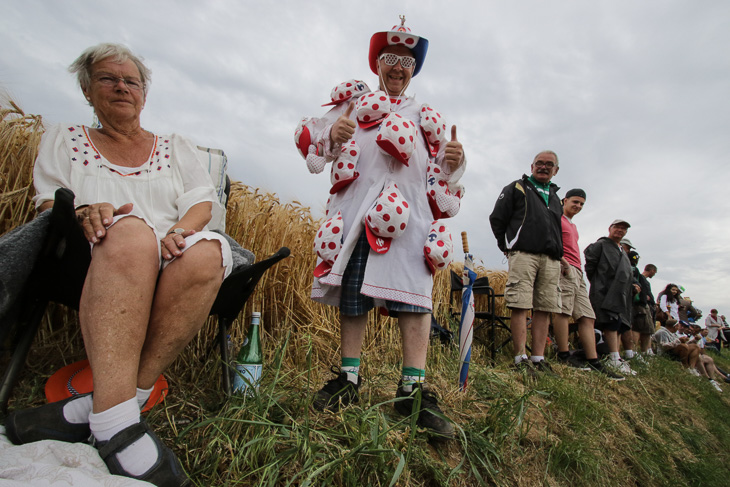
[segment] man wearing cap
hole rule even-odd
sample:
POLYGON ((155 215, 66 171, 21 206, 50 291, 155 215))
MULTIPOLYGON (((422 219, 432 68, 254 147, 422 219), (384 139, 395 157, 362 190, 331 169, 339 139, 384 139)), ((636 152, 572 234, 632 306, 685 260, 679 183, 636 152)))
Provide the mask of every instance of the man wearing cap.
POLYGON ((559 171, 557 154, 552 151, 542 151, 535 156, 531 166, 531 176, 526 175, 504 187, 489 218, 491 227, 499 248, 508 258, 508 278, 505 290, 505 301, 511 312, 510 325, 515 356, 514 367, 532 374, 536 371, 552 373, 551 368, 544 358, 544 354, 549 324, 549 314, 561 312, 559 287, 560 271, 560 260, 563 256, 561 221, 563 210, 557 192, 558 186, 550 181, 559 171), (527 314, 532 308, 532 356, 529 361, 526 354, 527 314))
POLYGON ((373 35, 370 42, 369 67, 378 77, 378 91, 353 91, 346 86, 331 95, 333 108, 321 118, 304 119, 295 135, 295 141, 311 172, 321 172, 327 163, 333 162, 332 174, 333 184, 326 210, 329 218, 341 213, 343 228, 340 238, 326 243, 342 246, 334 249, 329 263, 320 253, 312 290, 312 299, 340 308, 341 362, 340 371, 315 395, 314 408, 333 410, 359 401, 360 357, 369 311, 375 307, 398 319, 403 345, 402 375, 396 393, 395 409, 403 415, 417 414, 417 423, 436 437, 453 437, 453 426, 442 414, 435 395, 424 382, 432 303, 433 271, 446 266, 429 246, 440 239, 451 239, 444 225, 432 225, 436 219, 456 214, 462 189, 459 180, 465 169, 463 150, 453 125, 450 140, 446 132, 446 125, 432 108, 404 94, 411 80, 423 68, 429 40, 411 33, 402 16, 400 25, 373 35), (346 186, 334 182, 344 157, 358 176, 348 174, 346 186), (431 195, 427 190, 432 175, 438 190, 431 195), (440 213, 438 202, 447 204, 440 213), (438 197, 440 201, 431 201, 430 196, 438 197))
MULTIPOLYGON (((652 317, 651 311, 649 305, 654 299, 652 294, 650 285, 647 279, 638 269, 639 255, 634 249, 628 252, 629 259, 632 265, 632 271, 635 282, 639 284, 639 292, 634 294, 632 299, 631 324, 633 338, 631 341, 631 345, 638 343, 640 353, 644 355, 651 355, 651 337, 656 330, 655 322, 652 317)), ((626 358, 631 360, 630 354, 626 348, 626 358)), ((643 360, 641 356, 637 356, 639 361, 643 360)))
POLYGON ((609 236, 601 237, 584 250, 586 275, 590 283, 590 300, 597 318, 595 327, 602 331, 609 353, 609 364, 618 372, 625 375, 636 375, 634 371, 621 358, 619 352, 619 336, 631 330, 631 306, 634 287, 631 264, 620 243, 626 234, 630 224, 624 220, 616 219, 609 225, 609 236))
POLYGON ((581 189, 570 189, 563 200, 563 215, 561 219, 563 248, 564 254, 561 260, 560 290, 562 311, 553 315, 553 329, 558 350, 558 360, 568 365, 582 369, 601 371, 613 380, 623 380, 624 378, 603 365, 597 357, 594 327, 595 314, 592 309, 583 275, 580 249, 578 243, 578 231, 573 219, 582 209, 586 200, 586 192, 581 189), (569 321, 571 317, 575 320, 586 360, 579 359, 569 351, 569 321))

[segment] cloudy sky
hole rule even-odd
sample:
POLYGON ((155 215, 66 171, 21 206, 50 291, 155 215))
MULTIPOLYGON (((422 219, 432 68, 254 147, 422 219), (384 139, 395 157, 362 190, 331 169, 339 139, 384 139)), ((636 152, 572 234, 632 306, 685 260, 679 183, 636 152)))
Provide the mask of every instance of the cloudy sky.
POLYGON ((27 112, 43 115, 47 123, 91 123, 92 114, 66 67, 86 48, 100 42, 121 42, 144 57, 153 74, 142 126, 157 133, 180 132, 202 145, 224 149, 229 158, 231 178, 278 194, 283 201, 298 200, 321 216, 329 187, 329 174, 310 175, 294 147, 293 132, 301 117, 322 115, 332 87, 353 77, 376 87, 378 82, 367 66, 368 39, 376 31, 388 30, 405 13, 408 26, 431 42, 422 72, 412 82, 407 93, 439 110, 450 124, 455 124, 468 156, 467 191, 460 214, 449 223, 455 238, 466 229, 474 256, 490 269, 506 269, 487 220, 502 187, 528 171, 534 154, 549 147, 560 155, 560 170, 554 180, 564 191, 581 186, 588 194, 585 210, 576 218, 583 248, 605 234, 613 218, 627 219, 632 225, 628 235, 641 255, 640 266, 652 262, 660 268, 652 283, 656 295, 668 281, 680 284, 706 315, 713 306, 730 317, 730 212, 727 162, 722 162, 730 153, 730 3, 723 0, 689 1, 670 0, 464 1, 440 2, 431 0, 346 2, 336 0, 255 2, 245 0, 88 2, 5 1, 0 19, 0 86, 27 112))

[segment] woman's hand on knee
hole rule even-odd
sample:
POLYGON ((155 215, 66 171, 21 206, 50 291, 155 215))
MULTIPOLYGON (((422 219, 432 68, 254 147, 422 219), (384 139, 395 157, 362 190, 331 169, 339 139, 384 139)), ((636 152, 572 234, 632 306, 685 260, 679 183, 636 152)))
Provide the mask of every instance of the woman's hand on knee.
POLYGON ((182 255, 182 250, 186 245, 185 238, 196 233, 196 230, 185 230, 179 233, 172 231, 165 236, 161 241, 161 255, 164 260, 169 260, 182 255))
POLYGON ((96 203, 85 207, 77 212, 77 217, 80 223, 85 236, 88 241, 95 244, 99 242, 106 234, 106 229, 113 221, 113 217, 118 215, 129 214, 133 208, 133 203, 128 203, 116 208, 110 203, 96 203))

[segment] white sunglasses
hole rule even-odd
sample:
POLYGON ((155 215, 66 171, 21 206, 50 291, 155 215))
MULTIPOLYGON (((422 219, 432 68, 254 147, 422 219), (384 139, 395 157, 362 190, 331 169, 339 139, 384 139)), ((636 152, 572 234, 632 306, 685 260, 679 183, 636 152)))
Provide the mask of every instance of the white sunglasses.
POLYGON ((391 53, 384 53, 380 55, 379 59, 385 62, 386 66, 395 66, 399 61, 402 68, 405 69, 409 69, 415 67, 416 63, 415 59, 410 56, 401 56, 391 53))

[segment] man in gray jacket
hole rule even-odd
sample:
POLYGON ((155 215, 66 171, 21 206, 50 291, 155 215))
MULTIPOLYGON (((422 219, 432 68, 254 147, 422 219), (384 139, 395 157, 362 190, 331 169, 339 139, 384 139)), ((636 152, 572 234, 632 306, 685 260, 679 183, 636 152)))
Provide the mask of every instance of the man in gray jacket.
POLYGON ((626 375, 636 375, 634 371, 619 356, 619 335, 631 330, 631 308, 634 283, 630 261, 620 244, 630 226, 625 220, 617 219, 610 224, 608 236, 599 238, 595 243, 589 245, 584 251, 586 275, 590 283, 589 297, 596 316, 596 328, 601 330, 609 350, 609 365, 613 366, 619 373, 626 375))

